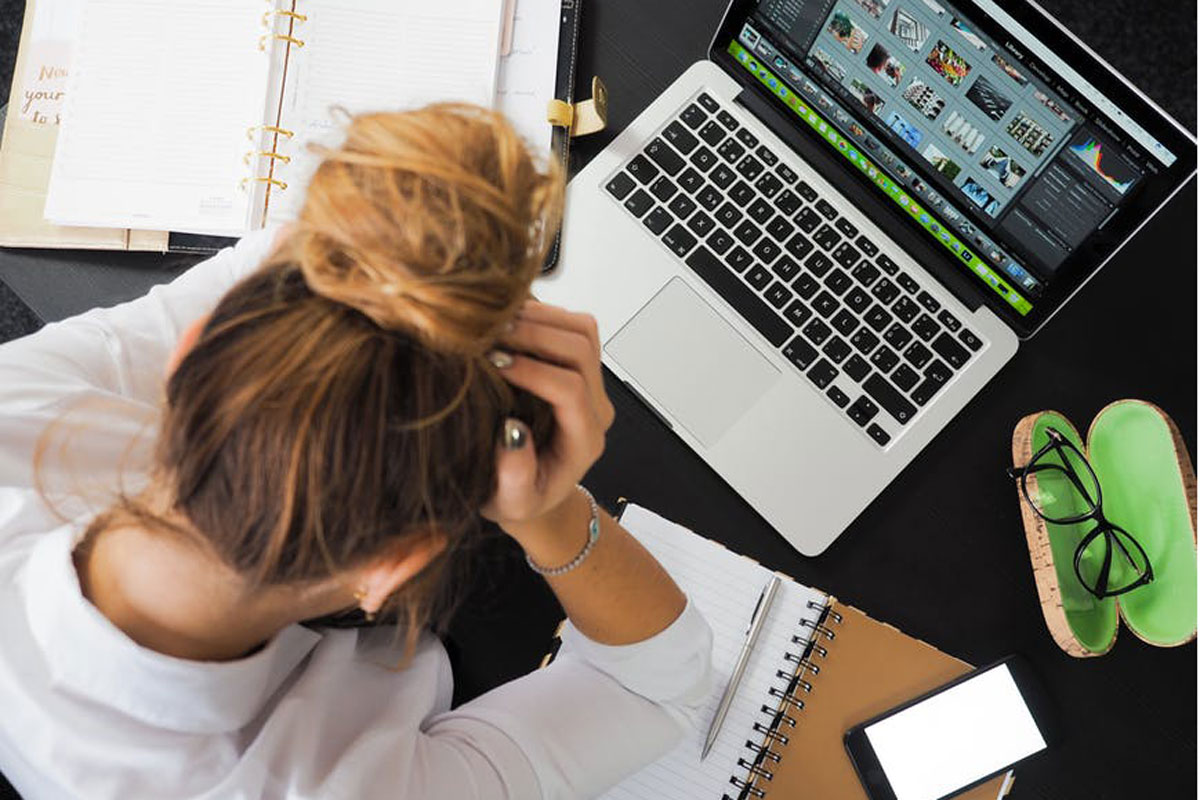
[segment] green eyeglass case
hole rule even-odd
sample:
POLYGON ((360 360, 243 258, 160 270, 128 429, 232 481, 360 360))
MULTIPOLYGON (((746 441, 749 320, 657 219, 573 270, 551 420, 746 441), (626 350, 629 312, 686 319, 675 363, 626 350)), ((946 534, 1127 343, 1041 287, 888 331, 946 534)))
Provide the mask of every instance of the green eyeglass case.
MULTIPOLYGON (((1047 427, 1054 427, 1086 455, 1101 485, 1104 516, 1130 533, 1144 547, 1153 569, 1154 580, 1119 596, 1098 599, 1082 585, 1074 570, 1074 553, 1079 542, 1097 524, 1091 520, 1067 525, 1045 522, 1017 492, 1042 611, 1052 638, 1066 654, 1079 658, 1103 655, 1115 645, 1120 619, 1137 637, 1154 646, 1173 647, 1192 641, 1197 631, 1196 485, 1192 462, 1177 426, 1158 406, 1139 400, 1120 400, 1105 407, 1092 422, 1085 445, 1075 427, 1061 414, 1048 410, 1025 416, 1015 428, 1012 441, 1013 466, 1022 467, 1048 442, 1047 427)), ((1030 474, 1026 485, 1035 502, 1038 498, 1038 475, 1030 474)), ((1061 507, 1072 500, 1065 495, 1047 499, 1061 507)), ((1086 501, 1076 498, 1078 515, 1087 512, 1086 501)), ((1047 484, 1040 491, 1054 491, 1047 484)))

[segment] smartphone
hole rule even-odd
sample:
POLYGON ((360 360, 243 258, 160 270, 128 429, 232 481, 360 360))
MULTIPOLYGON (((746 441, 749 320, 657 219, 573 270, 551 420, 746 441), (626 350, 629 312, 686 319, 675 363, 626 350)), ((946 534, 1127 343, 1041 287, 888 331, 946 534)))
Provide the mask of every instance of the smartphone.
POLYGON ((1025 661, 1014 656, 978 670, 850 729, 845 735, 845 746, 870 800, 944 800, 1001 774, 1023 759, 1047 749, 1059 736, 1050 704, 1034 673, 1025 661))

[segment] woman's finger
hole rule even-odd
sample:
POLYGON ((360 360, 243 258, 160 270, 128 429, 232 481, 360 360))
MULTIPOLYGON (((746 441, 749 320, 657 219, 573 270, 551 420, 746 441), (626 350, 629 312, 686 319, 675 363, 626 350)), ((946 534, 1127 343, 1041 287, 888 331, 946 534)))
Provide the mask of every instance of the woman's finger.
POLYGON ((559 456, 570 461, 587 461, 584 470, 598 456, 603 446, 603 436, 606 426, 597 414, 587 382, 579 372, 550 364, 529 356, 513 355, 511 364, 501 370, 502 376, 511 383, 541 398, 551 405, 560 435, 555 437, 559 456))
POLYGON ((519 420, 506 420, 496 451, 496 488, 493 496, 482 510, 484 516, 497 522, 510 519, 523 519, 537 512, 542 496, 539 480, 538 455, 528 427, 519 420))
POLYGON ((502 344, 512 350, 526 353, 544 361, 578 371, 585 379, 594 406, 599 410, 607 404, 600 362, 587 338, 577 332, 558 327, 520 319, 512 331, 502 339, 502 344))
POLYGON ((601 349, 597 324, 594 318, 588 314, 572 312, 557 306, 542 303, 535 300, 528 300, 522 307, 518 314, 518 319, 524 319, 574 331, 587 337, 592 343, 596 356, 600 357, 601 349))

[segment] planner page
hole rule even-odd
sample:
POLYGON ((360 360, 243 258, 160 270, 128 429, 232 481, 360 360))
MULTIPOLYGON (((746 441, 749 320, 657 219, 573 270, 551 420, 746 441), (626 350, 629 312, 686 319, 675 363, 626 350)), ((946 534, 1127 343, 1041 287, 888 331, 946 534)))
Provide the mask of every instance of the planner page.
POLYGON ((501 59, 496 107, 503 112, 537 155, 546 158, 552 144, 552 129, 547 120, 547 105, 554 98, 557 74, 561 9, 561 0, 516 0, 515 17, 511 52, 501 59))
POLYGON ((779 701, 769 695, 770 688, 787 684, 776 672, 793 673, 795 665, 784 658, 787 653, 800 653, 813 628, 801 626, 800 619, 817 620, 828 596, 784 577, 778 590, 718 738, 705 760, 700 758, 707 731, 735 665, 760 594, 774 574, 761 565, 631 503, 622 514, 621 522, 661 563, 706 618, 714 634, 712 688, 702 717, 703 723, 672 752, 602 795, 607 800, 695 800, 700 797, 719 800, 724 792, 736 797, 738 789, 730 783, 730 777, 746 777, 746 768, 738 766, 738 759, 749 756, 746 740, 762 741, 762 734, 754 731, 755 722, 768 723, 771 718, 761 711, 764 703, 774 709, 779 701))
POLYGON ((336 146, 341 140, 347 113, 412 109, 437 101, 463 101, 491 107, 495 99, 503 5, 499 0, 364 0, 298 0, 297 7, 307 18, 295 27, 295 35, 306 43, 290 59, 279 125, 295 135, 286 146, 292 162, 277 167, 275 174, 289 185, 287 189, 271 196, 271 218, 293 218, 302 206, 304 190, 320 159, 309 145, 336 146))
POLYGON ((273 49, 271 40, 263 41, 266 4, 234 0, 191 0, 185 3, 166 3, 153 0, 87 0, 82 15, 45 210, 46 218, 58 224, 164 229, 203 233, 236 233, 246 230, 253 193, 241 185, 251 168, 243 159, 250 148, 246 130, 263 122, 273 49))

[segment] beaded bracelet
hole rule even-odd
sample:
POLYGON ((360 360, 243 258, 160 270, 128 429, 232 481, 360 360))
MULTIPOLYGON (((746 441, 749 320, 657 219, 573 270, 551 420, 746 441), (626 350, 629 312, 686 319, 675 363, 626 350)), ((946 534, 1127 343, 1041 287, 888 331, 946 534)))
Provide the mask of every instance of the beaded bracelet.
POLYGON ((538 565, 526 554, 525 556, 528 566, 535 572, 541 575, 551 577, 563 575, 577 568, 588 556, 594 547, 600 533, 600 522, 598 506, 592 494, 581 485, 576 485, 577 490, 582 493, 588 502, 590 510, 590 520, 588 528, 588 540, 580 552, 569 562, 562 566, 554 568, 545 568, 538 565))

